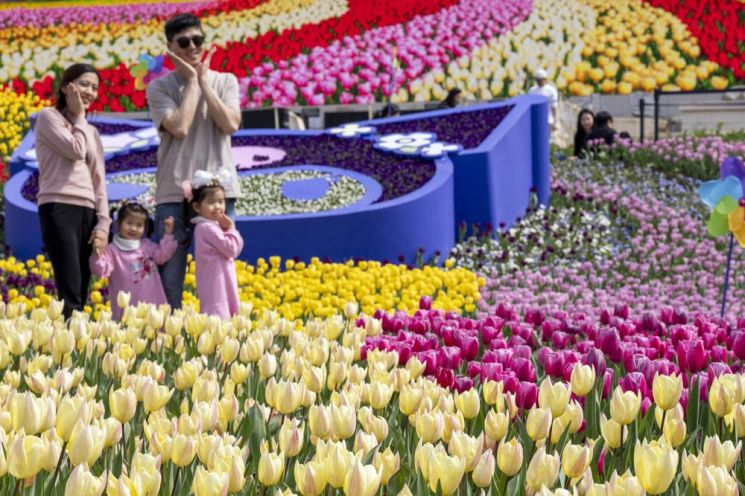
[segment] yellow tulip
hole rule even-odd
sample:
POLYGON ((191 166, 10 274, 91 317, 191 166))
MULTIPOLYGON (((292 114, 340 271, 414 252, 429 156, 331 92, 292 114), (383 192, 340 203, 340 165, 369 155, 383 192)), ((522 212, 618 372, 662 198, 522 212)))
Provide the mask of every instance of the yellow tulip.
POLYGON ((625 442, 627 433, 625 433, 622 425, 618 424, 615 420, 606 418, 602 413, 600 421, 600 429, 606 445, 612 449, 616 449, 620 447, 623 442, 625 442), (622 433, 623 432, 623 439, 622 437, 622 433))
POLYGON ((637 418, 641 404, 641 398, 640 394, 629 391, 625 392, 618 385, 613 393, 610 403, 610 411, 612 419, 620 425, 626 425, 631 423, 637 418))
POLYGON ((227 472, 215 472, 206 470, 203 466, 198 466, 193 479, 192 488, 195 496, 222 496, 227 495, 229 478, 227 472))
POLYGON ((576 445, 569 443, 564 448, 561 459, 564 472, 569 478, 577 478, 581 477, 588 467, 592 459, 593 451, 588 445, 576 445))
POLYGON ((379 382, 370 383, 370 399, 369 403, 375 410, 381 410, 388 406, 394 392, 393 388, 385 384, 379 382))
POLYGON ((31 435, 37 434, 43 430, 48 419, 51 415, 52 423, 54 422, 54 404, 49 404, 42 398, 37 398, 32 392, 14 393, 10 401, 10 412, 13 425, 13 430, 17 432, 23 429, 24 433, 31 435), (51 407, 53 411, 47 411, 51 407))
POLYGON ((681 472, 685 480, 691 482, 695 484, 697 480, 698 475, 698 471, 699 465, 703 465, 701 462, 700 457, 690 454, 684 451, 681 463, 681 472))
POLYGON ((296 463, 294 469, 295 483, 299 492, 304 496, 318 496, 324 491, 326 484, 325 468, 322 463, 312 461, 304 464, 296 463))
POLYGON ((668 420, 666 419, 663 431, 664 437, 667 443, 676 448, 684 442, 686 438, 687 429, 685 421, 680 419, 672 419, 668 420))
POLYGON ((656 423, 659 428, 662 428, 662 418, 664 413, 665 418, 665 422, 672 419, 684 420, 684 414, 682 406, 679 402, 672 408, 666 412, 657 406, 655 409, 655 417, 656 423))
POLYGON ((683 388, 683 383, 680 375, 666 375, 658 374, 654 377, 653 384, 653 394, 655 402, 662 410, 669 410, 679 403, 683 388))
POLYGON ((308 414, 308 424, 313 435, 323 439, 327 438, 332 432, 332 424, 330 411, 329 407, 322 405, 314 405, 310 407, 308 414))
POLYGON ((354 407, 349 405, 332 405, 330 410, 332 430, 334 437, 338 440, 344 440, 354 435, 356 424, 356 419, 354 413, 354 407))
POLYGON ((465 461, 461 458, 457 456, 450 456, 443 452, 436 452, 433 458, 430 462, 428 484, 431 491, 436 492, 439 485, 443 495, 448 495, 453 493, 457 490, 459 486, 465 471, 465 461))
POLYGON ((89 425, 81 419, 76 424, 71 434, 67 449, 68 456, 72 465, 75 466, 85 463, 89 466, 93 466, 100 456, 103 450, 106 437, 105 432, 100 428, 95 426, 89 425))
MULTIPOLYGON (((333 467, 333 470, 326 470, 326 481, 332 487, 337 489, 343 487, 344 482, 347 472, 354 462, 355 458, 354 454, 347 450, 343 442, 327 443, 327 451, 322 460, 327 467, 333 467)), ((320 452, 317 445, 317 455, 320 459, 320 452)))
POLYGON ((378 468, 372 465, 363 465, 358 455, 348 470, 343 485, 344 494, 348 496, 372 496, 378 492, 382 479, 382 467, 378 468))
POLYGON ((497 452, 497 463, 499 468, 507 477, 511 477, 519 472, 522 466, 523 456, 523 452, 522 445, 517 442, 517 438, 513 438, 509 441, 500 443, 497 452))
POLYGON ((731 441, 721 442, 718 436, 705 437, 703 450, 701 458, 703 465, 708 466, 720 466, 725 467, 728 471, 732 469, 740 454, 743 442, 739 441, 736 446, 731 441))
POLYGON ((143 405, 146 412, 153 412, 161 409, 168 403, 173 393, 171 389, 164 385, 158 385, 156 382, 152 381, 144 388, 143 395, 143 405))
POLYGON ((723 417, 730 414, 734 408, 736 401, 736 392, 731 382, 723 380, 721 376, 714 379, 710 387, 708 399, 709 405, 712 412, 719 417, 723 417))
POLYGON ((570 378, 571 390, 576 396, 583 397, 587 395, 591 391, 594 386, 596 377, 595 369, 590 365, 577 364, 573 369, 570 378))
POLYGON ((620 476, 614 471, 607 485, 607 496, 645 496, 645 491, 641 483, 637 477, 631 475, 629 471, 620 476))
POLYGON ((442 413, 439 410, 434 412, 427 412, 421 413, 416 416, 416 422, 415 426, 417 435, 424 443, 435 442, 442 438, 445 426, 445 420, 442 413))
POLYGON ((499 400, 503 398, 504 382, 500 381, 487 380, 483 387, 483 395, 485 403, 489 405, 496 405, 499 400))
POLYGON ((704 466, 702 463, 698 468, 696 480, 696 485, 700 495, 725 496, 737 496, 739 492, 737 481, 730 474, 726 468, 719 466, 704 466))
POLYGON ((653 495, 662 494, 669 488, 677 472, 678 458, 678 453, 669 445, 663 441, 654 441, 641 443, 637 439, 634 452, 634 469, 637 478, 646 492, 653 495))
POLYGON ((504 438, 507 432, 509 425, 509 417, 507 413, 499 413, 490 409, 484 421, 484 433, 491 439, 498 442, 504 438))
POLYGON ((133 418, 136 411, 137 404, 136 395, 131 389, 127 388, 113 389, 113 388, 109 390, 109 406, 112 416, 122 423, 126 423, 133 418))
POLYGON ((478 415, 480 408, 480 402, 478 393, 474 387, 462 393, 457 393, 455 399, 455 404, 458 411, 462 413, 465 419, 473 419, 478 415))
POLYGON ((463 432, 453 432, 448 443, 448 450, 451 454, 459 457, 465 461, 465 472, 471 472, 475 467, 483 451, 483 442, 481 436, 477 437, 472 437, 463 432))
POLYGON ((192 436, 188 436, 180 434, 174 437, 171 444, 171 461, 179 467, 185 467, 191 464, 197 450, 197 444, 192 436))
POLYGON ((64 398, 58 407, 55 427, 58 435, 65 443, 69 441, 72 430, 79 419, 83 419, 87 424, 91 419, 91 414, 89 406, 86 400, 80 396, 64 398))
POLYGON ((400 457, 398 453, 394 454, 389 446, 383 453, 377 452, 372 460, 375 467, 382 470, 382 483, 387 485, 391 477, 397 473, 400 467, 400 457))
POLYGON ((540 490, 542 486, 552 487, 557 479, 560 466, 560 461, 558 456, 551 454, 547 454, 544 446, 537 451, 529 463, 526 474, 526 484, 528 489, 534 493, 540 490))
POLYGON ((283 453, 278 454, 269 452, 262 450, 261 456, 259 461, 258 470, 258 477, 261 484, 267 487, 270 487, 277 484, 281 478, 284 471, 285 457, 283 453))
POLYGON ((86 464, 76 466, 71 473, 65 486, 65 496, 100 496, 104 491, 106 484, 104 478, 94 476, 89 470, 86 464))
POLYGON ((529 435, 535 442, 546 438, 552 423, 552 414, 550 408, 538 408, 534 407, 529 411, 526 423, 526 429, 529 435))
POLYGON ((287 458, 291 458, 295 456, 301 451, 303 445, 304 427, 296 418, 291 420, 286 418, 280 429, 279 436, 279 449, 287 458))
POLYGON ((553 419, 563 414, 569 402, 571 394, 571 390, 566 384, 559 382, 552 384, 550 377, 546 377, 541 384, 538 395, 538 402, 540 407, 544 409, 549 408, 553 419))
POLYGON ((8 446, 7 461, 8 463, 7 470, 15 479, 25 479, 35 476, 41 469, 41 463, 45 449, 45 444, 40 437, 29 435, 25 435, 22 430, 9 439, 8 446))
POLYGON ((496 460, 492 451, 490 450, 486 450, 481 455, 472 473, 472 480, 478 487, 485 488, 491 484, 496 468, 496 460))

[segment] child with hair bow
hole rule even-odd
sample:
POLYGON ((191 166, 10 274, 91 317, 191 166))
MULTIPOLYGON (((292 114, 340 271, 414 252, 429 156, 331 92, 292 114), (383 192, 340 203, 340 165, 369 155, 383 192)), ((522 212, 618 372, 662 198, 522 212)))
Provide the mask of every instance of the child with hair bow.
POLYGON ((194 232, 197 293, 200 303, 200 312, 228 319, 238 312, 239 299, 235 266, 235 258, 242 252, 243 240, 233 222, 225 213, 225 190, 231 186, 232 176, 230 169, 222 168, 217 175, 201 170, 196 172, 192 181, 183 183, 184 195, 197 215, 191 222, 195 225, 194 232))

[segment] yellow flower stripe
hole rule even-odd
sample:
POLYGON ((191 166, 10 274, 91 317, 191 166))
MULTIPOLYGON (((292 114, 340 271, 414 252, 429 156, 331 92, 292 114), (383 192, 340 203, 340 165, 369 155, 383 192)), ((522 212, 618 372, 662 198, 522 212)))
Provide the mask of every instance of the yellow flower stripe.
POLYGON ((581 61, 581 51, 584 45, 582 37, 584 32, 595 27, 595 13, 593 9, 575 0, 535 0, 532 14, 510 32, 491 40, 485 45, 470 54, 450 63, 444 70, 436 70, 412 82, 396 96, 397 101, 416 100, 442 100, 450 89, 461 87, 466 97, 486 100, 504 96, 513 96, 525 92, 528 78, 535 69, 543 66, 550 74, 558 72, 558 68, 581 61))
MULTIPOLYGON (((371 316, 377 309, 415 311, 418 307, 420 296, 433 296, 433 308, 473 313, 480 298, 479 289, 485 281, 466 269, 452 267, 451 261, 447 261, 444 268, 428 266, 408 270, 406 266, 369 261, 326 264, 314 258, 310 263, 283 261, 278 257, 271 257, 268 261, 261 259, 254 266, 238 260, 236 265, 241 301, 251 303, 259 315, 265 310, 276 311, 280 317, 293 321, 298 321, 313 317, 328 317, 344 311, 346 303, 356 302, 362 312, 371 316)), ((42 256, 24 263, 11 257, 0 261, 0 270, 23 277, 31 273, 46 279, 52 278, 51 263, 42 256)), ((11 303, 25 303, 28 311, 38 307, 46 308, 53 298, 38 285, 25 295, 12 288, 8 294, 11 303)), ((199 309, 194 272, 194 264, 190 262, 190 267, 185 279, 184 304, 199 309)), ((95 307, 86 309, 96 317, 110 306, 103 301, 100 290, 106 287, 107 281, 103 279, 94 282, 90 298, 95 307)))
MULTIPOLYGON (((75 62, 87 61, 99 68, 112 67, 121 62, 129 65, 136 63, 141 54, 159 55, 164 49, 163 21, 151 20, 143 23, 56 26, 41 28, 26 26, 0 30, 0 81, 6 81, 21 76, 28 80, 39 79, 50 73, 53 67, 64 67, 75 62)), ((221 45, 231 41, 243 41, 273 30, 281 32, 287 29, 343 15, 348 9, 347 0, 272 0, 253 9, 218 14, 201 18, 208 43, 221 45)))
POLYGON ((29 115, 45 106, 49 103, 41 100, 38 96, 32 93, 28 93, 19 95, 9 88, 0 88, 0 157, 6 164, 13 151, 19 144, 25 133, 29 127, 29 115))
POLYGON ((725 88, 728 84, 726 79, 712 74, 720 67, 716 63, 700 59, 701 51, 697 40, 677 17, 661 9, 655 8, 639 0, 621 0, 611 3, 600 0, 580 0, 595 10, 598 21, 597 28, 586 33, 584 38, 583 61, 563 73, 557 80, 557 85, 576 95, 585 95, 598 90, 607 93, 628 94, 635 90, 651 91, 656 88, 692 90, 708 78, 712 87, 725 88))

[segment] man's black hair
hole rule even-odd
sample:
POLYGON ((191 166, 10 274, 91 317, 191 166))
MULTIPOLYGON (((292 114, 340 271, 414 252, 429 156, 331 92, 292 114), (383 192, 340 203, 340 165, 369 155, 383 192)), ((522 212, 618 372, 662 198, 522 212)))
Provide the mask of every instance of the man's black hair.
POLYGON ((180 13, 170 18, 165 24, 165 33, 167 41, 172 42, 176 34, 190 28, 196 27, 202 30, 202 27, 199 18, 192 14, 188 13, 180 13))

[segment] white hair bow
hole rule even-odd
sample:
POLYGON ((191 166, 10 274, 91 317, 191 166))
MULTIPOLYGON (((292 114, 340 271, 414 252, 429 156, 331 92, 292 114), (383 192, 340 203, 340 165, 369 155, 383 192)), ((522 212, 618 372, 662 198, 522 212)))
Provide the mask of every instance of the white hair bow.
POLYGON ((194 175, 191 181, 185 181, 182 185, 185 198, 190 201, 193 197, 193 190, 201 188, 210 185, 219 185, 226 189, 227 189, 233 184, 233 174, 229 166, 223 166, 218 170, 217 175, 205 170, 197 170, 194 175))

